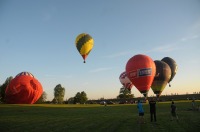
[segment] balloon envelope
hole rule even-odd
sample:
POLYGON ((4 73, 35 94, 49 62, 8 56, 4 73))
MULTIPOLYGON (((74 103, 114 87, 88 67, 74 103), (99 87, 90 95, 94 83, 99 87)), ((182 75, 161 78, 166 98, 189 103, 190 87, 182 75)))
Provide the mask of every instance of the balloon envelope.
POLYGON ((153 81, 156 71, 155 63, 154 62, 150 57, 146 55, 138 54, 129 59, 126 65, 126 72, 128 77, 136 88, 146 97, 153 81))
POLYGON ((161 61, 163 61, 168 64, 171 69, 171 77, 168 82, 168 83, 172 81, 177 72, 178 68, 178 67, 176 63, 172 58, 168 57, 164 57, 161 61))
POLYGON ((83 33, 79 35, 78 35, 75 42, 76 47, 78 51, 84 60, 84 64, 87 57, 92 49, 94 44, 94 40, 93 39, 89 34, 83 33))
POLYGON ((19 74, 13 79, 12 79, 6 89, 5 93, 6 103, 17 104, 32 104, 36 102, 40 97, 42 95, 43 91, 42 85, 40 83, 31 73, 27 72, 23 72, 19 74))
POLYGON ((119 79, 122 85, 126 88, 130 90, 131 90, 131 89, 133 85, 132 83, 127 76, 126 72, 122 72, 119 77, 119 79))
POLYGON ((152 84, 151 87, 155 95, 156 93, 157 97, 159 97, 166 86, 168 82, 171 77, 171 70, 168 64, 162 61, 156 60, 155 62, 154 60, 156 67, 156 74, 155 76, 152 84))

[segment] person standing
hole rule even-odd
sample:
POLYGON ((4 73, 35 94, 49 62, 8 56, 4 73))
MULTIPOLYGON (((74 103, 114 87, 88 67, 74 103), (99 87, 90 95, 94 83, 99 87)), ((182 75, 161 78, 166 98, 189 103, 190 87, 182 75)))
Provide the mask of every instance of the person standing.
POLYGON ((174 116, 178 122, 178 117, 176 113, 177 108, 174 102, 175 101, 172 101, 171 106, 171 121, 173 121, 174 116))
POLYGON ((192 110, 196 110, 195 105, 195 100, 193 98, 192 103, 192 110))
POLYGON ((156 118, 156 102, 154 98, 152 98, 149 102, 150 109, 151 121, 152 123, 153 119, 155 123, 157 121, 156 118))
POLYGON ((138 100, 138 104, 137 105, 139 116, 138 123, 145 123, 144 118, 144 111, 143 106, 140 100, 138 100))

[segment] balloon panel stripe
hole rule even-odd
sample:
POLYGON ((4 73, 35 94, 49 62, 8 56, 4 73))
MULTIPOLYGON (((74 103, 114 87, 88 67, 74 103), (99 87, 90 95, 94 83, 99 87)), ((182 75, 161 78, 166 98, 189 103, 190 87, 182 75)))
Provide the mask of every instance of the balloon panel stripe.
POLYGON ((90 40, 92 39, 91 36, 90 36, 87 34, 78 40, 76 45, 79 52, 81 51, 82 46, 90 40))
POLYGON ((88 34, 83 33, 79 35, 78 35, 75 41, 75 45, 77 46, 77 43, 80 39, 81 38, 83 37, 88 34))
POLYGON ((123 78, 123 79, 127 76, 125 71, 124 73, 123 71, 123 74, 122 72, 119 78, 123 78))
POLYGON ((91 40, 89 41, 82 46, 81 49, 80 54, 83 55, 88 55, 92 49, 93 48, 93 44, 90 44, 94 42, 91 40))
POLYGON ((93 49, 90 49, 86 55, 88 55, 91 51, 93 49))
POLYGON ((81 55, 88 55, 90 51, 91 49, 92 51, 93 45, 93 39, 90 39, 90 40, 86 42, 86 43, 82 45, 80 52, 81 55))
POLYGON ((30 72, 22 72, 18 74, 17 73, 16 77, 19 76, 24 75, 34 77, 30 72))

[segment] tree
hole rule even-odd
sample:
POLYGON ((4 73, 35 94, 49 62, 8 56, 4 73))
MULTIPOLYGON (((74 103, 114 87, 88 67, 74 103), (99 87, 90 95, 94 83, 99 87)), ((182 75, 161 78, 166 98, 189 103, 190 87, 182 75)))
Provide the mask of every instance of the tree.
POLYGON ((80 103, 81 95, 79 91, 75 96, 74 99, 74 104, 80 103))
POLYGON ((58 104, 58 101, 55 97, 52 101, 52 103, 57 104, 58 104))
POLYGON ((88 100, 87 95, 83 90, 81 93, 79 92, 75 95, 74 100, 75 105, 77 103, 83 104, 88 100))
POLYGON ((47 93, 44 91, 41 96, 37 101, 36 104, 38 104, 45 103, 47 99, 47 93))
POLYGON ((132 98, 135 96, 132 94, 131 95, 131 90, 128 89, 123 86, 124 87, 120 88, 120 90, 119 94, 117 98, 121 99, 125 99, 132 98))
POLYGON ((65 92, 65 88, 60 85, 62 84, 58 84, 54 89, 54 97, 53 101, 55 101, 59 104, 62 104, 64 100, 65 92))
POLYGON ((74 97, 72 97, 67 100, 68 104, 73 104, 74 102, 74 97))
POLYGON ((83 90, 81 93, 81 98, 80 103, 82 104, 86 103, 87 99, 88 101, 87 95, 83 90))
POLYGON ((5 92, 8 85, 13 78, 11 75, 10 77, 8 77, 4 83, 0 86, 0 102, 5 102, 5 92))

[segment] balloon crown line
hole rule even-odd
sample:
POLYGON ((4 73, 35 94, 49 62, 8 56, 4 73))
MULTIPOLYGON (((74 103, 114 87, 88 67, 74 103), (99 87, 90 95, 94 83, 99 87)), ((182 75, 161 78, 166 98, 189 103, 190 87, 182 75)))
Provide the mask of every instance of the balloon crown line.
POLYGON ((33 77, 34 79, 34 75, 33 74, 29 72, 24 71, 16 75, 16 77, 24 75, 27 76, 33 77))

